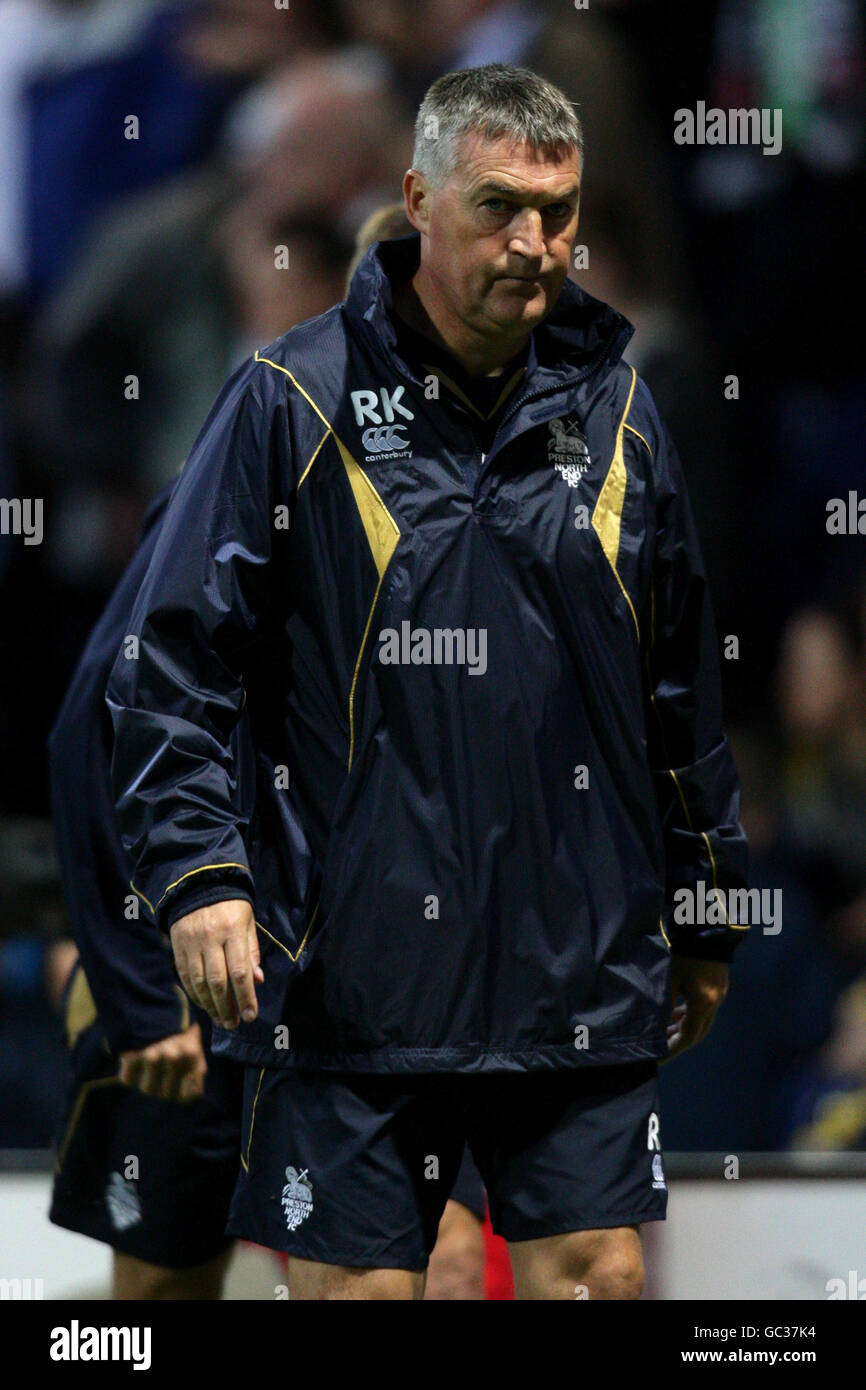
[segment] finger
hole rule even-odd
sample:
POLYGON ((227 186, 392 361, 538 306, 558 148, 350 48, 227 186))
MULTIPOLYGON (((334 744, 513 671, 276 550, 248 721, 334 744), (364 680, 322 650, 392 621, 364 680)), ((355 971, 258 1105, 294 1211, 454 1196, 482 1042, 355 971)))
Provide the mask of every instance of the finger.
POLYGON ((187 992, 194 1003, 204 1010, 213 1021, 219 1022, 219 1016, 215 1002, 210 989, 207 977, 205 959, 200 952, 190 964, 190 978, 187 992))
POLYGON ((677 1033, 668 1041, 668 1056, 665 1060, 672 1060, 686 1050, 691 1045, 689 1041, 685 1040, 682 1033, 677 1033))
POLYGON ((213 944, 207 948, 204 961, 207 983, 215 1011, 212 1015, 224 1028, 233 1029, 237 1026, 238 1016, 228 976, 225 950, 222 944, 213 944))
POLYGON ((137 1087, 141 1071, 142 1063, 140 1055, 126 1055, 121 1058, 119 1077, 121 1084, 133 1088, 137 1087))
POLYGON ((163 1081, 161 1092, 162 1098, 171 1102, 177 1102, 181 1097, 181 1092, 187 1069, 186 1059, 179 1057, 168 1059, 164 1068, 163 1081))
POLYGON ((709 1029, 715 1009, 692 1002, 688 1005, 684 1019, 674 1037, 669 1039, 669 1060, 701 1041, 709 1029))
POLYGON ((153 1095, 154 1079, 154 1064, 152 1059, 145 1053, 142 1058, 137 1080, 136 1087, 142 1094, 149 1095, 153 1095))
POLYGON ((201 1031, 198 1023, 193 1023, 184 1038, 184 1046, 178 1071, 178 1081, 177 1100, 182 1103, 196 1099, 203 1093, 205 1076, 207 1072, 207 1065, 201 1038, 201 1031))
POLYGON ((253 922, 248 931, 248 938, 250 954, 252 962, 253 974, 255 981, 259 983, 264 983, 264 973, 261 964, 261 956, 259 940, 255 922, 253 922))
POLYGON ((175 966, 182 985, 186 993, 192 1001, 198 1003, 194 978, 194 968, 195 962, 182 935, 173 930, 170 936, 174 957, 175 966))
POLYGON ((245 1021, 250 1022, 257 1016, 257 1002, 254 978, 254 959, 251 954, 249 934, 239 937, 237 935, 230 937, 225 943, 225 958, 238 1008, 245 1021))
POLYGON ((204 1092, 204 1086, 207 1069, 203 1060, 195 1064, 184 1076, 182 1080, 178 1098, 183 1102, 189 1102, 200 1098, 204 1092))
POLYGON ((172 1067, 170 1062, 161 1051, 154 1053, 148 1058, 146 1053, 146 1070, 143 1079, 147 1087, 145 1093, 155 1098, 167 1100, 171 1086, 170 1075, 172 1067))

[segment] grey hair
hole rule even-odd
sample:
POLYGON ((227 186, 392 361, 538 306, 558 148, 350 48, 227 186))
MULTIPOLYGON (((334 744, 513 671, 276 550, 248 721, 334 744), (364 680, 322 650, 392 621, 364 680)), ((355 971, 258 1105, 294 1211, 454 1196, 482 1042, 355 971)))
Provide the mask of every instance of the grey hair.
POLYGON ((460 140, 471 130, 490 140, 507 139, 516 144, 525 143, 534 149, 558 159, 571 150, 577 151, 583 165, 583 136, 580 121, 571 102, 559 88, 529 69, 497 63, 445 73, 433 83, 422 100, 416 120, 412 166, 437 186, 445 182, 457 164, 460 140))

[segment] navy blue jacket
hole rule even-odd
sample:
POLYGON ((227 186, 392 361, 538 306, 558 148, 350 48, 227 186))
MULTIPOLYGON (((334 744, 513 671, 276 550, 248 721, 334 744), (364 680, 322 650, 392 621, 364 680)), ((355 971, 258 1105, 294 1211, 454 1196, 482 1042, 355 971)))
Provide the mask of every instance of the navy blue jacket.
POLYGON ((130 623, 141 642, 137 661, 118 655, 107 690, 115 731, 113 775, 121 833, 136 864, 135 883, 164 928, 200 902, 251 893, 264 954, 259 1018, 219 1044, 259 1064, 385 1072, 558 1068, 665 1056, 671 947, 691 956, 728 960, 742 930, 729 925, 675 926, 672 893, 699 880, 726 890, 747 881, 736 773, 722 727, 717 642, 699 547, 677 456, 645 386, 620 356, 633 330, 620 315, 567 282, 549 318, 532 335, 529 357, 486 452, 480 448, 471 403, 439 376, 397 354, 391 293, 418 265, 418 237, 374 246, 356 271, 346 303, 292 330, 239 369, 218 398, 178 482, 130 623), (243 708, 249 715, 260 792, 249 820, 238 814, 230 737, 243 708))

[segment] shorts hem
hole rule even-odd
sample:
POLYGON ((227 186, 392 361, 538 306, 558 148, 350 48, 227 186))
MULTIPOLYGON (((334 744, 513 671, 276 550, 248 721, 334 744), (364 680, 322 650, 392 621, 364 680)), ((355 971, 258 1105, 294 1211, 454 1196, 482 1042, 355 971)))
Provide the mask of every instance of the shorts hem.
POLYGON ((661 1210, 657 1207, 641 1213, 630 1211, 619 1213, 609 1213, 594 1219, 577 1220, 547 1223, 539 1223, 544 1229, 527 1230, 528 1222, 519 1223, 521 1234, 510 1233, 503 1226, 511 1226, 510 1222, 500 1223, 491 1210, 491 1225, 494 1233, 510 1243, 519 1243, 523 1241, 550 1238, 567 1234, 629 1226, 639 1226, 647 1223, 666 1220, 666 1204, 661 1210))
POLYGON ((424 1273, 428 1266, 430 1256, 406 1258, 394 1253, 349 1251, 346 1247, 339 1249, 330 1243, 325 1251, 302 1241, 294 1242, 288 1233, 277 1234, 270 1230, 264 1231, 252 1224, 240 1220, 229 1224, 229 1235, 245 1241, 261 1245, 290 1257, 325 1265, 348 1268, 403 1270, 412 1273, 424 1273))
POLYGON ((94 1229, 94 1222, 83 1215, 78 1209, 65 1206, 53 1205, 49 1213, 50 1223, 84 1236, 107 1246, 112 1250, 156 1267, 179 1271, 192 1268, 210 1261, 222 1254, 233 1244, 233 1238, 226 1234, 207 1246, 180 1254, 162 1249, 149 1248, 134 1238, 130 1238, 122 1232, 106 1232, 94 1229))

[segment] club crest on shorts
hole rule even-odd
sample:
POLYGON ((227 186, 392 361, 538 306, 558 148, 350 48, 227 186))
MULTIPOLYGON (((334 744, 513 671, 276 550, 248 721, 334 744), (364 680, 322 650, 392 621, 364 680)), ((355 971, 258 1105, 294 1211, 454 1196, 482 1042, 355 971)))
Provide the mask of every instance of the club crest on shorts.
POLYGON ((135 1182, 125 1179, 119 1172, 111 1172, 105 1190, 105 1201, 112 1224, 117 1231, 124 1231, 141 1222, 142 1218, 141 1200, 135 1182))
POLYGON ((576 420, 569 423, 560 418, 549 420, 548 458, 553 467, 562 475, 569 487, 577 487, 583 475, 590 467, 591 461, 585 436, 576 420))
POLYGON ((307 1178, 307 1168, 300 1173, 290 1165, 285 1171, 287 1181, 282 1191, 281 1203, 285 1213, 288 1230, 293 1231, 309 1216, 313 1209, 312 1185, 307 1178))
POLYGON ((658 1152, 654 1154, 652 1162, 653 1189, 660 1189, 664 1190, 666 1186, 663 1169, 662 1155, 658 1152))

